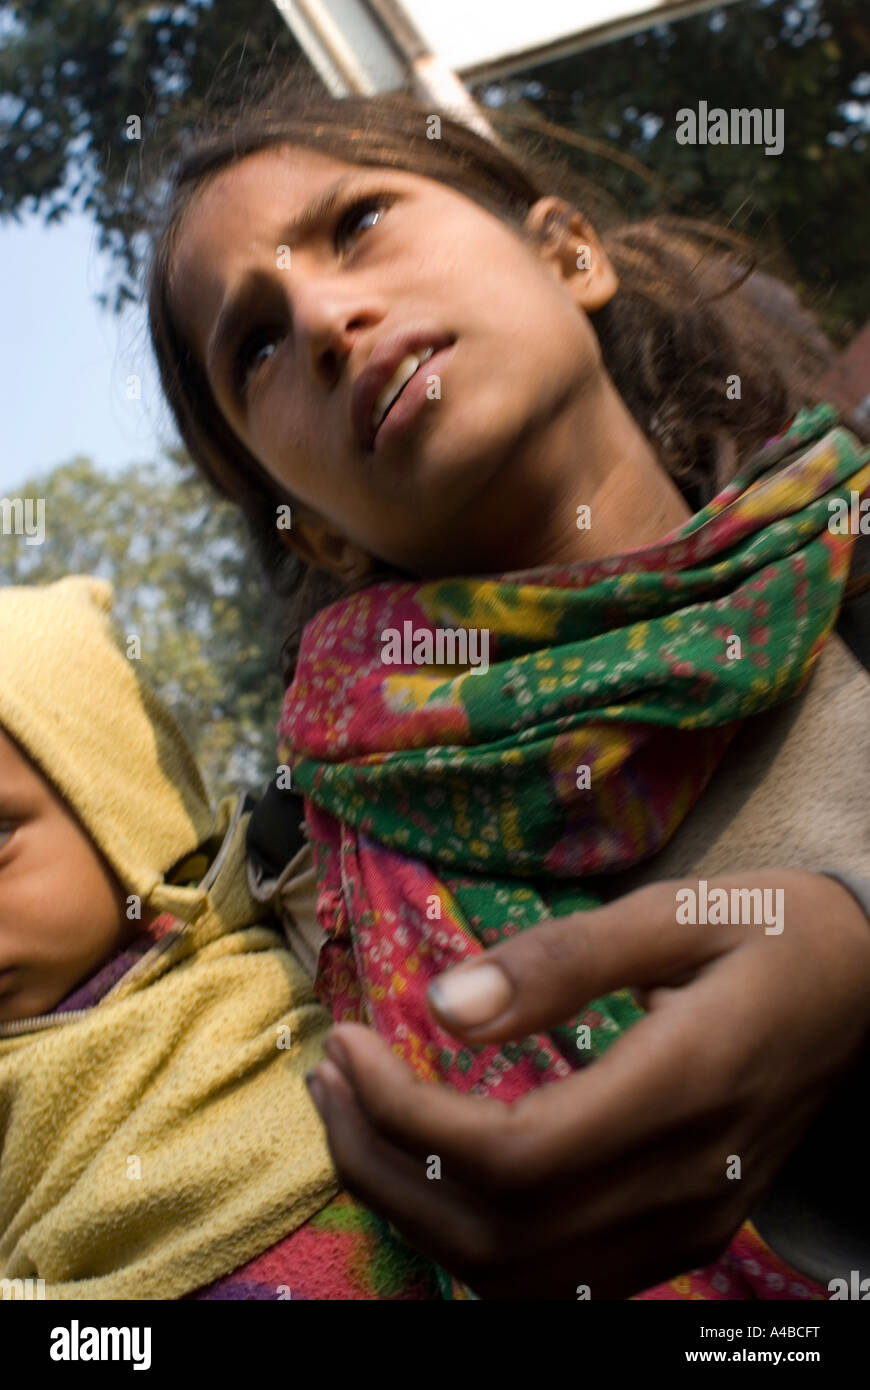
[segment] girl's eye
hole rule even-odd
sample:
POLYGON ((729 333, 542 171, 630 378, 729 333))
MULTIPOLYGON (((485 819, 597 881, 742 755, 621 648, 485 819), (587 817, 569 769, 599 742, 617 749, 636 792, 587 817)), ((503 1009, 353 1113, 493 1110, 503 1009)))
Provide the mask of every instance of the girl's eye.
POLYGON ((259 329, 242 341, 233 364, 233 384, 238 394, 243 397, 257 369, 271 352, 263 353, 267 349, 275 350, 279 331, 273 328, 259 329))
POLYGON ((346 243, 356 229, 369 230, 379 221, 384 211, 395 201, 395 197, 384 194, 371 196, 355 201, 341 216, 336 227, 335 236, 336 250, 344 250, 346 243))
POLYGON ((0 850, 2 850, 11 839, 17 828, 16 823, 5 821, 0 821, 0 850))
MULTIPOLYGON (((259 328, 242 341, 233 363, 233 384, 238 396, 244 398, 250 385, 251 380, 262 363, 275 350, 280 333, 276 328, 259 328)), ((383 213, 396 199, 394 195, 382 194, 358 199, 342 213, 336 226, 334 237, 336 251, 345 251, 348 242, 358 230, 368 230, 378 223, 383 213)))

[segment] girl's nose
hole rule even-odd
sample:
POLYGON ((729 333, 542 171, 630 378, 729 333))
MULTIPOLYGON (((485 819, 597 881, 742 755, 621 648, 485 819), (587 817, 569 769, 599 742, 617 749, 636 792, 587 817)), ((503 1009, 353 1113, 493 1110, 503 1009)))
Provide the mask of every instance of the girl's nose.
POLYGON ((299 282, 291 289, 292 315, 299 354, 310 362, 313 373, 331 386, 335 383, 358 340, 373 330, 386 314, 373 296, 366 297, 348 287, 326 283, 322 280, 312 279, 299 282))

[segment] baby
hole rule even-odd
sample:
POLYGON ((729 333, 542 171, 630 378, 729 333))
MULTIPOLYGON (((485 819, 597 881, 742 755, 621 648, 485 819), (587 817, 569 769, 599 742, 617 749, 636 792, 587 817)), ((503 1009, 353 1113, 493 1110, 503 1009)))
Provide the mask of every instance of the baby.
MULTIPOLYGON (((245 860, 246 807, 231 797, 214 813, 181 730, 120 650, 110 628, 111 586, 97 579, 75 577, 44 587, 0 589, 0 1298, 35 1295, 50 1298, 179 1298, 214 1284, 282 1243, 334 1197, 337 1187, 322 1131, 303 1077, 319 1059, 330 1021, 278 931, 258 921, 262 911, 248 890, 245 860)), ((293 1297, 275 1284, 252 1297, 293 1297)))

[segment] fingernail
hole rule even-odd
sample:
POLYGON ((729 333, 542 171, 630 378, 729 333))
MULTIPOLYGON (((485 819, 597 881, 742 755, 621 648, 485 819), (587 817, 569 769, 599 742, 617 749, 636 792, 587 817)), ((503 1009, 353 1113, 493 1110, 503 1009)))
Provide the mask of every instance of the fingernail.
POLYGON ((500 967, 488 962, 472 968, 449 971, 439 977, 429 986, 428 993, 431 1002, 440 1013, 462 1027, 478 1026, 501 1014, 512 1000, 514 991, 509 978, 500 967))

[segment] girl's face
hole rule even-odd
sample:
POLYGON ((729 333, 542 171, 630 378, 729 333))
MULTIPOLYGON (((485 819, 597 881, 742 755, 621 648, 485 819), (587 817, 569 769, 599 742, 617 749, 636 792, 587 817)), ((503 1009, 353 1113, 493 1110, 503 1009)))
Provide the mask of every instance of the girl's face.
MULTIPOLYGON (((475 202, 435 180, 391 169, 351 165, 296 146, 260 151, 214 176, 196 196, 179 229, 170 281, 176 323, 206 372, 217 405, 238 437, 295 502, 288 542, 321 568, 348 574, 372 556, 424 577, 544 562, 563 536, 565 555, 577 544, 577 506, 592 503, 614 462, 645 447, 601 365, 597 340, 586 315, 613 295, 617 280, 592 231, 575 212, 569 225, 536 241, 525 238, 475 202), (425 359, 377 426, 394 393, 428 350, 425 359)), ((530 233, 537 233, 561 200, 547 198, 534 205, 526 222, 530 233)))
POLYGON ((125 919, 123 894, 111 871, 69 808, 10 738, 0 728, 0 1022, 47 1013, 127 942, 135 928, 125 919))

